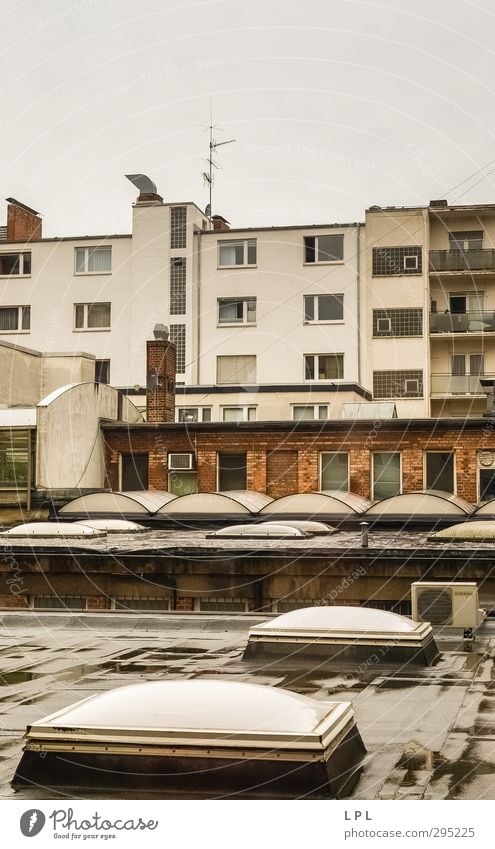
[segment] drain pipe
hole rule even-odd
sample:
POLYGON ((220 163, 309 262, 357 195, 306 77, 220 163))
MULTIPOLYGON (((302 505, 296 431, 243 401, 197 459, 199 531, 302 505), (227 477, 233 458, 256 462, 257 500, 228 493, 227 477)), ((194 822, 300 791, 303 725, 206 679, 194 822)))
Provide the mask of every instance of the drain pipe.
POLYGON ((368 543, 369 539, 368 535, 369 523, 367 522, 360 522, 361 534, 361 548, 368 548, 368 543))
POLYGON ((356 274, 357 290, 356 294, 357 300, 357 381, 360 386, 361 384, 361 247, 360 243, 361 223, 357 222, 357 236, 356 241, 357 245, 356 252, 356 274))

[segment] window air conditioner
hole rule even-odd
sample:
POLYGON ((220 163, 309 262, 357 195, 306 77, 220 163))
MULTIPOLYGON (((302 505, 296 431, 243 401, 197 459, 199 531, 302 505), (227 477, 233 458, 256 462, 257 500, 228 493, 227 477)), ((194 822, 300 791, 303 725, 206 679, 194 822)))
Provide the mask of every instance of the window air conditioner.
POLYGON ((479 609, 478 589, 475 582, 455 582, 451 583, 433 582, 416 582, 411 585, 412 603, 412 620, 419 622, 428 622, 434 625, 471 629, 476 627, 484 621, 486 611, 479 609))
POLYGON ((185 471, 194 469, 194 453, 172 453, 168 455, 168 465, 169 471, 185 471))

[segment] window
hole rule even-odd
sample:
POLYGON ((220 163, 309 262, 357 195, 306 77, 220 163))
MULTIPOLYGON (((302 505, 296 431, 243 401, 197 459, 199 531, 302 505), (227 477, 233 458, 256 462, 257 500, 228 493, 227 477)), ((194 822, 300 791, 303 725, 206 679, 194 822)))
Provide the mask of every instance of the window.
POLYGON ((171 249, 181 249, 186 247, 187 233, 187 207, 183 206, 179 207, 171 207, 170 213, 171 231, 170 245, 171 249))
POLYGON ((422 370, 390 370, 385 371, 375 371, 373 374, 373 393, 374 399, 403 398, 418 398, 423 397, 423 374, 422 370))
POLYGON ((88 247, 75 249, 75 274, 90 274, 109 273, 111 270, 112 246, 103 246, 101 247, 88 247))
POLYGON ((335 490, 349 492, 349 456, 347 452, 325 452, 320 455, 320 490, 335 490))
POLYGON ((29 480, 29 462, 31 449, 29 432, 24 430, 1 428, 0 433, 0 488, 26 488, 29 480))
POLYGON ((247 298, 224 298, 218 299, 218 320, 219 324, 252 324, 256 322, 256 298, 251 297, 247 298))
POLYGON ((233 454, 218 453, 218 491, 242 490, 246 489, 247 474, 246 465, 246 453, 233 454))
POLYGON ((325 234, 327 235, 310 236, 304 237, 304 261, 307 263, 319 263, 343 261, 343 248, 344 234, 325 234))
POLYGON ((487 501, 495 498, 495 470, 491 469, 480 469, 478 470, 479 480, 479 501, 487 501))
POLYGON ((310 295, 304 297, 304 313, 306 322, 343 321, 343 304, 344 294, 337 294, 335 295, 310 295))
POLYGON ((196 610, 207 612, 243 612, 248 609, 246 600, 241 598, 229 597, 225 597, 215 598, 210 597, 206 598, 200 598, 196 605, 196 610))
POLYGON ((380 500, 401 494, 401 455, 397 452, 378 452, 373 454, 373 500, 380 500))
POLYGON ((177 421, 183 423, 206 422, 211 422, 211 414, 212 410, 211 407, 178 407, 176 410, 177 421))
POLYGON ((186 258, 172 258, 170 268, 170 315, 183 315, 186 311, 186 258))
POLYGON ((463 293, 449 293, 449 311, 454 315, 461 315, 471 313, 481 312, 483 308, 484 292, 480 291, 473 291, 475 292, 463 293))
POLYGON ((36 595, 32 597, 32 607, 36 609, 65 609, 86 610, 86 598, 82 596, 75 596, 41 595, 36 595))
POLYGON ((170 602, 168 598, 152 597, 143 597, 139 598, 127 597, 114 598, 114 609, 117 610, 142 611, 151 610, 163 610, 168 611, 170 608, 170 602))
POLYGON ((421 308, 400 308, 384 310, 380 309, 373 310, 373 337, 402 337, 423 336, 423 312, 421 308))
POLYGON ((176 345, 176 374, 184 374, 186 367, 186 326, 183 324, 170 324, 170 341, 176 345))
POLYGON ((148 490, 148 465, 149 457, 148 453, 127 453, 121 455, 121 491, 125 491, 148 490))
POLYGON ((437 490, 450 493, 454 493, 455 489, 454 484, 454 452, 427 451, 425 454, 425 488, 429 490, 437 490))
POLYGON ((251 239, 249 240, 223 240, 218 242, 218 265, 221 267, 255 265, 257 260, 257 239, 251 239))
POLYGON ((469 250, 482 249, 483 243, 483 231, 458 231, 449 233, 449 246, 450 250, 469 250))
POLYGON ((110 360, 96 360, 95 365, 95 383, 110 384, 110 360))
POLYGON ((292 419, 297 421, 320 420, 326 420, 328 417, 328 405, 292 405, 292 419))
POLYGON ((177 496, 192 494, 198 492, 198 476, 196 471, 171 471, 168 475, 168 491, 177 496))
POLYGON ((82 330, 106 330, 110 329, 111 323, 111 303, 91 303, 89 304, 75 304, 75 329, 82 330))
POLYGON ((392 276, 414 274, 422 274, 422 250, 421 246, 408 246, 406 247, 381 247, 373 248, 372 255, 372 276, 392 276))
POLYGON ((31 252, 24 252, 22 253, 8 253, 0 254, 0 276, 27 276, 31 274, 31 252))
POLYGON ((451 355, 451 372, 453 376, 462 376, 466 375, 479 376, 484 376, 484 353, 473 353, 471 354, 457 354, 451 355))
POLYGON ((239 355, 237 356, 217 356, 217 384, 251 384, 256 382, 256 355, 239 355))
POLYGON ((28 332, 30 329, 30 306, 16 306, 12 307, 4 307, 0 308, 0 333, 21 332, 28 332))
POLYGON ((344 375, 344 354, 310 354, 304 355, 305 375, 305 380, 323 380, 342 379, 344 375))
POLYGON ((222 421, 227 422, 256 421, 256 407, 242 406, 237 406, 235 407, 222 407, 222 421))

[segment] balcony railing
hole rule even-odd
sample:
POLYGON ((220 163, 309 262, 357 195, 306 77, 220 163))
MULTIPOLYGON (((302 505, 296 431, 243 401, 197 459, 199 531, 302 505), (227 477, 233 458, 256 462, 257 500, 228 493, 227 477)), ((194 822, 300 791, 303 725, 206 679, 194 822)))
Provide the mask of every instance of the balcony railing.
POLYGON ((432 250, 429 254, 429 265, 430 271, 437 272, 462 271, 495 271, 495 249, 468 249, 466 250, 432 250))
POLYGON ((430 313, 430 334, 444 333, 491 332, 495 332, 495 311, 471 311, 466 313, 430 313))
POLYGON ((487 389, 481 386, 480 377, 484 378, 486 377, 493 378, 493 375, 463 375, 441 374, 431 374, 431 394, 474 395, 487 395, 487 389))

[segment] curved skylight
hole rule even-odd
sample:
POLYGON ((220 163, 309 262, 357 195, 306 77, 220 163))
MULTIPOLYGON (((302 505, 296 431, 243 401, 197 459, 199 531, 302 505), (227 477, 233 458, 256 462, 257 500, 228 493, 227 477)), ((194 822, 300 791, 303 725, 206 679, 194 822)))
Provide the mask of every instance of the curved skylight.
POLYGON ((391 497, 375 503, 367 511, 365 515, 370 516, 378 515, 383 516, 403 516, 414 517, 423 516, 427 517, 449 515, 459 516, 468 515, 472 512, 472 505, 453 494, 434 490, 423 490, 403 494, 391 497))
POLYGON ((335 529, 322 522, 307 520, 288 520, 290 519, 285 520, 269 519, 260 524, 263 526, 269 525, 274 526, 288 526, 312 535, 327 535, 335 532, 335 529))
POLYGON ((70 538, 93 537, 100 537, 105 535, 104 531, 81 524, 73 523, 43 522, 30 523, 22 524, 3 532, 2 535, 14 537, 27 537, 44 538, 55 537, 70 538))
POLYGON ((469 521, 457 524, 441 530, 431 535, 430 539, 434 540, 445 541, 453 540, 458 541, 495 541, 495 521, 485 520, 469 521))
POLYGON ((319 606, 303 608, 283 614, 270 621, 252 627, 251 631, 261 631, 265 629, 272 631, 281 630, 306 630, 355 632, 413 632, 418 625, 410 619, 391 612, 371 608, 348 606, 319 606))
POLYGON ((147 491, 140 491, 136 492, 107 492, 91 493, 72 500, 60 509, 59 514, 77 516, 84 515, 96 518, 100 515, 111 516, 121 516, 138 515, 147 516, 154 513, 166 503, 177 498, 173 494, 165 492, 147 491))
POLYGON ((322 491, 299 493, 282 497, 271 502, 260 511, 260 516, 289 516, 300 519, 309 519, 325 516, 337 516, 363 513, 372 503, 356 494, 337 491, 322 491))
POLYGON ((298 528, 281 524, 271 524, 267 522, 266 523, 243 525, 237 525, 229 526, 207 534, 208 537, 233 538, 241 537, 252 538, 303 538, 307 536, 305 532, 298 528))
POLYGON ((256 514, 262 507, 271 502, 271 498, 260 493, 248 491, 229 491, 227 492, 193 493, 179 497, 159 510, 160 515, 227 515, 243 515, 256 514))

